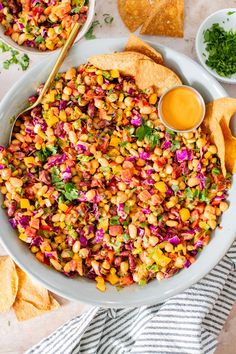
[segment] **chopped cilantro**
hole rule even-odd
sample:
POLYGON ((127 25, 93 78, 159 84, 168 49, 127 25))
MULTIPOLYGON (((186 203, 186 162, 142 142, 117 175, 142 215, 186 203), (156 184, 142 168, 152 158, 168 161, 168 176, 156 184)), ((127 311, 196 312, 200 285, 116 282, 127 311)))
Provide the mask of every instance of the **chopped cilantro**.
POLYGON ((106 23, 107 24, 111 24, 113 22, 114 18, 109 14, 103 14, 105 24, 106 23))
POLYGON ((71 10, 71 13, 74 14, 78 14, 80 12, 81 8, 81 6, 77 6, 71 10))
POLYGON ((46 161, 46 160, 49 156, 54 155, 57 153, 57 147, 55 146, 48 146, 46 147, 41 150, 36 152, 37 155, 40 161, 46 161))
POLYGON ((114 249, 115 253, 119 253, 120 252, 121 242, 117 241, 116 241, 114 245, 112 245, 114 249))
POLYGON ((27 54, 25 54, 19 57, 19 52, 13 49, 9 46, 4 43, 5 42, 0 41, 0 51, 3 52, 10 52, 11 56, 10 58, 5 60, 3 63, 3 68, 7 70, 8 70, 11 65, 14 64, 18 64, 24 72, 28 68, 29 64, 29 58, 27 54))
POLYGON ((143 222, 139 224, 139 227, 143 228, 147 226, 147 223, 145 222, 143 222))
POLYGON ((66 199, 70 201, 74 200, 78 198, 78 191, 76 187, 73 183, 64 183, 60 175, 60 172, 58 168, 54 166, 51 169, 51 179, 52 183, 55 187, 57 191, 61 192, 62 194, 66 199))
POLYGON ((190 187, 187 187, 185 190, 184 195, 185 193, 185 197, 191 200, 193 199, 193 193, 190 187))
POLYGON ((70 201, 74 200, 78 198, 78 191, 76 187, 73 183, 66 183, 64 189, 65 187, 65 191, 63 193, 67 200, 68 199, 70 201))
POLYGON ((60 181, 61 181, 60 174, 60 173, 59 169, 55 166, 54 165, 51 169, 51 171, 52 183, 54 184, 60 181))
POLYGON ((110 225, 114 226, 115 225, 119 225, 120 223, 118 214, 117 216, 113 216, 110 220, 109 223, 110 221, 110 225))
POLYGON ((85 162, 84 163, 88 162, 93 159, 94 159, 94 156, 88 156, 84 155, 80 154, 82 155, 77 156, 77 160, 81 162, 85 162))
POLYGON ((85 35, 85 38, 88 40, 95 39, 96 37, 93 32, 94 32, 94 29, 101 23, 97 20, 96 20, 94 21, 93 21, 91 26, 85 35))
POLYGON ((209 67, 217 72, 220 76, 225 77, 230 77, 236 73, 236 31, 232 29, 226 30, 217 23, 215 23, 204 32, 204 41, 206 45, 206 50, 208 53, 208 58, 206 59, 206 63, 209 67))
POLYGON ((172 147, 171 145, 170 151, 174 152, 175 151, 179 149, 180 149, 180 142, 176 140, 173 140, 172 143, 172 147))
POLYGON ((111 77, 110 73, 107 71, 103 71, 102 74, 104 78, 109 80, 111 77))
POLYGON ((176 133, 172 130, 168 128, 166 128, 166 132, 171 135, 171 136, 173 139, 176 135, 176 133))
POLYGON ((148 270, 151 271, 158 272, 159 270, 159 266, 156 264, 152 264, 152 265, 147 267, 148 270))
POLYGON ((110 171, 110 167, 108 166, 101 166, 100 169, 102 172, 109 172, 110 171))
POLYGON ((207 195, 207 191, 206 189, 202 189, 204 190, 200 192, 199 200, 200 202, 204 202, 209 203, 210 201, 207 195))
POLYGON ((136 136, 138 139, 138 141, 141 141, 145 139, 149 142, 150 146, 150 149, 153 150, 155 146, 159 145, 159 135, 156 129, 154 129, 146 124, 144 120, 143 123, 140 127, 139 126, 136 130, 136 136))
POLYGON ((11 47, 4 43, 5 42, 0 41, 0 48, 1 52, 7 52, 11 50, 11 47))
POLYGON ((147 280, 141 279, 140 281, 139 279, 138 285, 141 286, 145 286, 147 284, 147 280))
POLYGON ((171 186, 172 189, 175 193, 179 191, 179 189, 178 185, 174 184, 171 186))
POLYGON ((44 43, 45 41, 43 37, 44 36, 38 35, 40 36, 36 37, 35 42, 38 44, 44 43))
POLYGON ((215 167, 212 169, 212 173, 216 175, 220 175, 221 172, 220 171, 218 168, 215 167))
POLYGON ((130 236, 129 235, 125 233, 125 234, 122 235, 124 240, 127 241, 131 240, 130 239, 130 236))
POLYGON ((125 148, 126 146, 129 142, 128 141, 124 141, 120 143, 120 147, 125 148))
POLYGON ((130 210, 130 207, 126 205, 125 205, 124 209, 125 213, 127 213, 128 214, 130 210))

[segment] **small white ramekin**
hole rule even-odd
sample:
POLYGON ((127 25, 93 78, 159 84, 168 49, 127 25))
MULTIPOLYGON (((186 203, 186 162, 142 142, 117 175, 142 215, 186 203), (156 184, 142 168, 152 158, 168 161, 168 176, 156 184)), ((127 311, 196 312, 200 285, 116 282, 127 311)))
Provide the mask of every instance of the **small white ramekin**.
POLYGON ((161 97, 158 104, 158 109, 159 117, 163 124, 169 129, 174 130, 172 131, 183 133, 190 132, 198 128, 201 124, 202 123, 205 116, 206 109, 204 100, 202 96, 197 90, 190 86, 186 85, 181 85, 173 87, 165 92, 161 97), (186 130, 179 130, 174 128, 167 123, 163 115, 162 110, 162 105, 163 99, 167 93, 168 94, 171 90, 172 91, 178 88, 179 87, 184 87, 192 91, 197 95, 202 107, 202 115, 201 119, 193 128, 186 130))
POLYGON ((236 84, 236 73, 230 77, 223 77, 219 75, 216 71, 211 69, 205 62, 208 54, 205 49, 206 45, 204 42, 204 32, 214 24, 217 23, 226 30, 230 30, 231 29, 236 30, 236 8, 225 8, 227 9, 222 9, 212 14, 205 19, 200 26, 197 33, 195 43, 195 47, 198 60, 203 67, 213 76, 219 81, 225 83, 232 84, 236 84))

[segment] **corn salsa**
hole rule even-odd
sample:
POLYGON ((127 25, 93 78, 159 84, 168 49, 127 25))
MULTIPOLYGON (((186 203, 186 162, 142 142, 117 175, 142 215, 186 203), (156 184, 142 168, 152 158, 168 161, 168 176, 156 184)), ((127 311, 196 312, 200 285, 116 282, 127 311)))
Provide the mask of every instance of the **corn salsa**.
MULTIPOLYGON (((17 121, 10 147, 0 147, 0 190, 4 197, 3 206, 6 210, 12 227, 17 230, 20 240, 26 243, 31 251, 39 261, 70 277, 79 276, 95 280, 99 290, 105 291, 107 283, 122 287, 136 283, 142 286, 153 279, 169 278, 183 268, 188 268, 196 259, 198 253, 208 244, 212 231, 218 226, 218 218, 227 208, 227 190, 230 186, 230 176, 223 178, 216 146, 211 143, 208 136, 201 128, 189 133, 177 133, 165 127, 160 121, 157 108, 158 98, 152 88, 144 92, 137 89, 133 78, 122 76, 118 70, 104 71, 88 64, 58 74, 50 89, 45 96, 41 105, 22 115, 21 119, 17 121)), ((43 85, 37 93, 29 98, 30 103, 34 103, 43 85)))
POLYGON ((54 0, 26 0, 22 1, 14 0, 1 0, 0 5, 0 23, 5 29, 5 34, 11 37, 17 44, 39 49, 40 51, 53 50, 62 47, 69 35, 74 24, 78 22, 81 26, 86 22, 88 10, 88 0, 68 0, 64 1, 54 0))

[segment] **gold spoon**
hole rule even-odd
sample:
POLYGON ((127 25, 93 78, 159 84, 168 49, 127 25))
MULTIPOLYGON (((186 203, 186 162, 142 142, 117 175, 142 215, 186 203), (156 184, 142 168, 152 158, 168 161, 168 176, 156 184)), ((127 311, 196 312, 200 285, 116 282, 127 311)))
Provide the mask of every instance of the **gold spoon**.
POLYGON ((72 31, 71 31, 69 36, 60 52, 60 53, 50 74, 42 90, 35 103, 25 109, 17 115, 12 125, 11 132, 10 131, 9 145, 11 142, 12 136, 15 124, 19 117, 24 113, 30 110, 31 110, 41 103, 43 97, 49 88, 54 79, 58 72, 66 56, 73 44, 81 27, 81 25, 77 23, 73 26, 73 27, 72 31))

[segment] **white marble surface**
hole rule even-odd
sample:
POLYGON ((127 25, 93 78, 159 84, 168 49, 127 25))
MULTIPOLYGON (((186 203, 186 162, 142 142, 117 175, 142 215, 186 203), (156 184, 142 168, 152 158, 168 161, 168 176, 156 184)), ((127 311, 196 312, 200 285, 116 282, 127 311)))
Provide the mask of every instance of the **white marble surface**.
MULTIPOLYGON (((57 296, 57 298, 62 306, 59 310, 26 322, 17 322, 14 313, 10 312, 5 315, 0 315, 0 354, 21 354, 32 345, 36 343, 66 321, 86 310, 87 306, 78 302, 74 302, 68 301, 57 296)), ((216 10, 228 7, 236 7, 236 0, 216 0, 212 1, 200 0, 185 0, 185 35, 184 39, 177 39, 161 37, 146 37, 173 48, 186 54, 196 60, 194 44, 197 29, 204 18, 216 10)), ((121 21, 118 14, 116 6, 116 0, 97 0, 96 17, 104 25, 96 28, 95 33, 98 38, 111 37, 127 36, 128 32, 121 21), (113 14, 114 20, 110 26, 103 23, 103 13, 113 14)), ((235 344, 236 345, 235 333, 236 327, 236 304, 220 336, 217 350, 215 354, 236 354, 235 344)), ((1 68, 2 63, 6 58, 8 54, 0 54, 0 100, 18 78, 25 74, 19 69, 12 66, 8 71, 1 68)), ((223 85, 232 97, 236 97, 236 87, 232 85, 223 85)), ((37 56, 31 56, 30 68, 40 60, 37 56)), ((5 254, 4 250, 0 245, 0 255, 5 254)))

